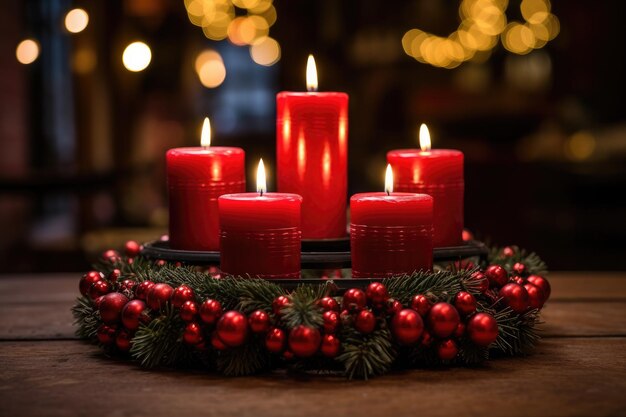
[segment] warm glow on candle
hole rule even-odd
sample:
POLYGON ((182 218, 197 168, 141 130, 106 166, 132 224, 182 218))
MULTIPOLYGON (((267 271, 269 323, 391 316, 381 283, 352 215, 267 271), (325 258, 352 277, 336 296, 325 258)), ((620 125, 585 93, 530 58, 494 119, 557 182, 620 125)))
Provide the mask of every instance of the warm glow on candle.
POLYGON ((420 127, 419 134, 419 139, 420 147, 422 151, 430 151, 431 147, 431 140, 430 136, 429 131, 426 125, 422 123, 420 127))
POLYGON ((211 127, 210 122, 208 117, 205 117, 203 124, 201 135, 201 146, 204 147, 210 147, 211 143, 211 127))
POLYGON ((309 55, 307 62, 306 75, 306 79, 307 91, 317 91, 318 87, 318 79, 315 61, 313 55, 309 55))
POLYGON ((260 159, 257 170, 257 189, 256 187, 257 192, 259 192, 261 196, 265 193, 267 189, 266 184, 266 176, 264 166, 262 159, 260 159))
POLYGON ((385 182, 385 191, 388 195, 393 192, 393 173, 392 168, 390 164, 388 164, 386 169, 385 182))

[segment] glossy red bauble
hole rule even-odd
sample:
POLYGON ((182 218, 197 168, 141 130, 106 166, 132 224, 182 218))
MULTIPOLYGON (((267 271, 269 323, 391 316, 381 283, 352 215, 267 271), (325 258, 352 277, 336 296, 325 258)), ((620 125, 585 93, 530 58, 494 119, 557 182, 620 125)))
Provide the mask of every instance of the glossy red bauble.
POLYGON ((122 276, 122 272, 121 270, 116 268, 111 271, 108 276, 108 280, 113 283, 117 282, 120 277, 122 276))
POLYGON ((548 300, 551 294, 551 287, 547 279, 544 278, 538 275, 531 275, 527 278, 527 282, 532 284, 540 288, 543 292, 545 297, 544 302, 548 300))
POLYGON ((437 347, 437 351, 438 357, 442 360, 446 360, 446 361, 454 359, 458 353, 458 348, 456 344, 453 340, 449 339, 443 341, 439 343, 437 347))
POLYGON ((368 285, 366 291, 366 295, 371 304, 372 305, 377 307, 382 305, 389 299, 389 295, 386 286, 379 282, 375 282, 368 285))
POLYGON ((367 297, 364 291, 356 288, 352 288, 347 290, 344 294, 342 304, 342 308, 351 311, 359 310, 365 308, 367 301, 367 297))
POLYGON ((289 305, 290 301, 288 297, 283 295, 281 295, 273 300, 272 305, 272 309, 273 313, 277 316, 281 316, 281 310, 287 306, 289 305))
POLYGON ((501 287, 505 285, 508 281, 508 275, 505 269, 498 265, 491 265, 487 267, 484 273, 488 279, 491 287, 501 287))
POLYGON ((149 289, 146 299, 147 305, 153 310, 158 311, 167 304, 170 300, 174 290, 170 285, 163 283, 157 283, 149 289))
POLYGON ((102 253, 101 257, 102 259, 111 263, 116 263, 122 260, 121 259, 119 252, 115 250, 109 249, 102 253))
POLYGON ((477 271, 478 272, 473 273, 471 277, 475 282, 476 280, 476 290, 482 293, 484 293, 489 289, 490 283, 488 278, 481 272, 477 271))
POLYGON ((413 297, 411 301, 411 308, 418 312, 422 318, 426 316, 431 307, 431 303, 429 299, 424 295, 418 294, 413 297))
POLYGON ((111 292, 111 284, 107 281, 102 280, 94 283, 89 290, 89 297, 93 300, 98 298, 111 292))
POLYGON ((106 324, 114 324, 120 322, 121 314, 122 310, 129 300, 126 296, 120 293, 114 292, 103 296, 99 306, 99 310, 102 321, 106 324))
POLYGON ((270 327, 270 318, 268 313, 263 310, 256 310, 249 315, 248 319, 248 323, 251 330, 255 333, 264 333, 268 331, 270 327))
POLYGON ((334 311, 325 311, 322 316, 323 320, 323 326, 325 333, 331 334, 335 332, 338 327, 340 321, 339 314, 334 311))
POLYGON ((227 350, 228 348, 218 336, 216 332, 211 333, 211 344, 215 349, 220 351, 227 350))
POLYGON ((104 275, 98 271, 90 271, 83 275, 79 282, 79 287, 80 293, 84 296, 88 296, 89 291, 93 284, 104 279, 104 275))
POLYGON ((122 323, 126 329, 131 330, 135 330, 139 328, 141 322, 145 321, 147 315, 142 319, 143 314, 147 307, 145 302, 139 299, 135 299, 128 302, 124 307, 122 311, 121 317, 122 323))
POLYGON ((122 291, 133 291, 134 288, 137 284, 137 282, 133 280, 127 279, 126 279, 119 284, 119 290, 122 291))
POLYGON ((192 289, 188 286, 183 284, 175 289, 174 290, 171 297, 171 302, 174 307, 179 308, 187 301, 193 301, 195 297, 192 289))
POLYGON ((363 334, 368 334, 374 331, 376 324, 376 318, 374 314, 369 310, 365 309, 358 312, 355 318, 354 322, 354 326, 356 330, 363 334))
POLYGON ((418 341, 423 331, 423 321, 420 315, 414 309, 402 309, 393 316, 391 323, 391 329, 394 336, 398 343, 404 345, 412 345, 418 341))
POLYGON ((211 325, 217 322, 217 321, 222 315, 223 311, 221 303, 219 301, 211 299, 207 299, 201 304, 199 313, 202 321, 207 324, 211 325))
POLYGON ((131 240, 130 240, 125 243, 124 250, 126 256, 131 258, 135 257, 139 255, 142 249, 142 247, 138 242, 131 240))
POLYGON ((527 269, 525 265, 523 263, 517 262, 513 265, 512 269, 515 273, 519 275, 523 275, 525 274, 527 269))
POLYGON ((340 346, 340 341, 335 335, 327 334, 322 337, 322 341, 320 349, 323 355, 329 358, 333 358, 337 356, 340 350, 341 344, 340 346))
POLYGON ((401 311, 403 307, 401 303, 397 300, 393 299, 389 299, 387 302, 387 314, 392 315, 394 315, 401 311))
POLYGON ((466 331, 473 343, 479 346, 487 347, 497 339, 498 333, 498 327, 496 319, 492 316, 486 313, 477 313, 468 320, 466 331))
POLYGON ((513 248, 508 246, 502 249, 502 256, 507 257, 511 257, 513 256, 515 252, 513 248))
POLYGON ((528 293, 524 287, 519 285, 515 283, 509 283, 501 288, 499 292, 499 297, 501 297, 504 304, 508 306, 515 312, 519 314, 525 313, 529 306, 529 298, 528 293))
POLYGON ((339 312, 340 308, 339 303, 332 297, 327 297, 329 296, 321 298, 318 302, 318 305, 325 311, 332 311, 339 312))
POLYGON ((477 305, 476 300, 473 295, 465 291, 461 291, 455 296, 454 303, 455 307, 459 313, 465 316, 472 314, 476 311, 477 305))
POLYGON ((185 343, 191 345, 195 345, 199 343, 203 340, 202 334, 202 330, 199 324, 195 322, 187 324, 183 333, 183 339, 185 343))
POLYGON ((146 300, 149 290, 155 285, 153 282, 149 281, 145 281, 141 282, 135 286, 135 298, 143 300, 146 300))
POLYGON ((217 322, 216 329, 217 336, 228 346, 233 347, 241 346, 246 340, 248 333, 248 324, 247 317, 239 311, 232 310, 224 313, 217 322))
POLYGON ((529 307, 531 309, 535 309, 539 310, 543 307, 544 301, 546 297, 542 289, 533 284, 528 283, 524 285, 524 287, 528 293, 529 307))
POLYGON ((115 341, 117 347, 120 351, 125 352, 129 351, 131 347, 132 334, 126 331, 122 330, 117 335, 115 341))
POLYGON ((510 282, 512 282, 522 286, 525 285, 525 279, 520 276, 514 276, 510 278, 510 282))
POLYGON ((321 342, 321 337, 320 333, 317 329, 303 325, 300 325, 290 331, 288 342, 289 348, 297 357, 304 358, 313 356, 319 349, 321 342))
POLYGON ((268 332, 265 338, 265 345, 268 351, 275 353, 279 353, 283 351, 285 346, 286 340, 286 334, 282 329, 278 328, 271 328, 268 332))
POLYGON ((98 327, 96 334, 99 342, 104 345, 110 345, 115 342, 116 326, 110 326, 103 324, 98 327))
POLYGON ((455 307, 448 303, 442 302, 434 304, 429 312, 427 319, 428 327, 432 334, 440 338, 446 338, 451 336, 455 331, 460 322, 460 318, 458 312, 455 307))
POLYGON ((198 315, 198 311, 199 309, 197 304, 193 301, 185 301, 180 308, 179 315, 183 321, 187 322, 191 322, 197 319, 198 315))

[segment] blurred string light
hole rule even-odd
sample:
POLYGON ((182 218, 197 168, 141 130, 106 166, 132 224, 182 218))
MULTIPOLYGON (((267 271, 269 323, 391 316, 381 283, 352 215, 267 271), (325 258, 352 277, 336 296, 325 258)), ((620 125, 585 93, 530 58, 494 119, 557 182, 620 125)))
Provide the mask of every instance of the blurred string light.
POLYGON ((123 50, 122 60, 126 69, 132 72, 138 72, 147 68, 151 61, 152 56, 151 51, 148 45, 142 42, 137 41, 130 44, 123 50))
POLYGON ((25 39, 19 43, 16 49, 16 57, 18 61, 22 64, 30 64, 34 62, 38 58, 40 51, 39 44, 35 40, 31 39, 25 39))
POLYGON ((78 33, 84 30, 87 26, 89 21, 89 15, 85 10, 78 8, 70 10, 65 17, 65 26, 68 31, 72 33, 78 33))
POLYGON ((240 46, 248 46, 252 59, 258 64, 267 66, 272 65, 280 60, 280 46, 277 41, 269 36, 270 27, 276 22, 277 14, 272 0, 183 0, 191 23, 202 28, 204 35, 209 39, 217 41, 227 39, 233 44, 240 46), (237 10, 243 11, 245 15, 238 15, 237 10))
POLYGON ((411 29, 403 35, 402 44, 405 53, 420 62, 443 68, 452 69, 467 61, 485 62, 500 39, 507 51, 522 55, 541 48, 558 35, 560 28, 558 19, 551 11, 550 0, 522 0, 520 7, 525 22, 507 22, 506 11, 509 0, 462 0, 459 9, 461 22, 456 30, 446 37, 428 33, 418 29, 411 29))
POLYGON ((215 88, 222 84, 226 76, 226 69, 221 56, 216 50, 208 49, 201 52, 195 60, 195 69, 200 81, 202 85, 208 88, 215 88))

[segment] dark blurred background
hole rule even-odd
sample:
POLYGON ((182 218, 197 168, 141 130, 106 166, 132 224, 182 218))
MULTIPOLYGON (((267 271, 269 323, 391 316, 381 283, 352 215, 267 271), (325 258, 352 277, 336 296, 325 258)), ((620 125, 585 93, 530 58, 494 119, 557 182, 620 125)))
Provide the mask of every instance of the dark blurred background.
POLYGON ((275 94, 282 90, 304 91, 306 55, 316 55, 321 91, 344 91, 350 94, 350 193, 382 189, 386 150, 417 146, 417 126, 425 121, 430 127, 434 147, 462 149, 466 156, 466 224, 477 236, 501 244, 515 243, 539 252, 553 269, 626 269, 620 255, 626 255, 626 115, 624 111, 626 56, 624 29, 625 3, 620 1, 472 0, 99 0, 12 0, 0 2, 0 272, 83 270, 99 251, 122 244, 126 239, 149 240, 167 232, 167 206, 163 154, 171 147, 198 144, 202 117, 210 115, 214 129, 213 144, 245 147, 249 183, 259 156, 273 173, 275 153, 275 94))

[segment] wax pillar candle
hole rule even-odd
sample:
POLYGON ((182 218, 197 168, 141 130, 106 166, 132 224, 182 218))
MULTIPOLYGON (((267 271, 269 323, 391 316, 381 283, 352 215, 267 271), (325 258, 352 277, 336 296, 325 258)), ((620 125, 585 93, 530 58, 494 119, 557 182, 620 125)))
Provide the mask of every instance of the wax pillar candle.
POLYGON ((317 75, 313 58, 310 55, 307 67, 307 86, 310 92, 282 92, 277 95, 277 179, 278 191, 298 194, 303 197, 302 210, 302 234, 305 239, 339 238, 346 235, 347 162, 348 108, 348 94, 336 92, 317 92, 317 75))
POLYGON ((393 192, 391 169, 388 165, 386 180, 386 193, 363 193, 352 196, 350 200, 351 218, 350 231, 352 266, 352 278, 373 277, 385 277, 411 273, 415 271, 432 269, 433 255, 433 198, 425 194, 403 193, 393 192))
POLYGON ((232 147, 210 147, 210 124, 206 118, 202 133, 202 147, 177 148, 169 150, 166 155, 169 202, 169 230, 170 246, 175 249, 209 251, 219 251, 219 236, 218 197, 223 194, 245 192, 245 174, 244 161, 245 155, 243 149, 232 147))
POLYGON ((219 199, 221 262, 221 270, 227 275, 251 276, 269 279, 288 278, 300 278, 301 232, 300 226, 302 197, 296 194, 282 193, 266 193, 263 165, 261 160, 257 176, 257 193, 245 193, 222 195, 219 199))
POLYGON ((423 149, 405 149, 389 151, 387 155, 387 162, 392 165, 395 173, 395 182, 394 186, 397 191, 430 194, 434 199, 434 247, 456 246, 462 244, 462 234, 464 219, 464 175, 463 171, 464 161, 463 153, 457 150, 438 149, 434 150, 430 148, 430 136, 426 126, 422 125, 420 129, 420 144, 423 149))

